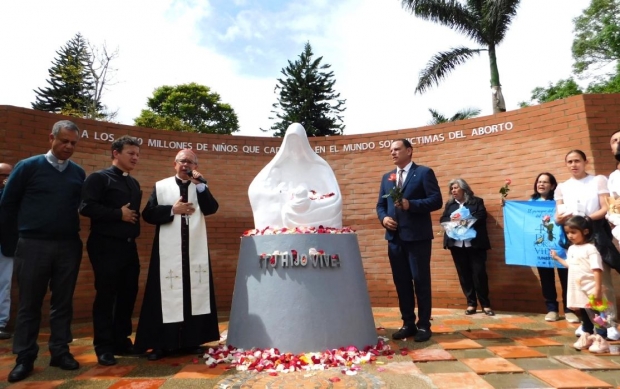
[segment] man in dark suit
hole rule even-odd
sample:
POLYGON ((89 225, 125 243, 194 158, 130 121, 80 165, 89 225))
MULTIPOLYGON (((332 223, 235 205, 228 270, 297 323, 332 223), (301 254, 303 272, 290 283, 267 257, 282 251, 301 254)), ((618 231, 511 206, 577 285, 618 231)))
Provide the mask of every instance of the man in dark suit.
POLYGON ((385 237, 388 242, 388 254, 398 297, 403 326, 392 335, 393 339, 398 340, 413 336, 416 342, 427 341, 432 335, 430 322, 432 305, 430 263, 433 234, 431 216, 431 212, 442 208, 442 195, 433 169, 412 163, 412 145, 407 139, 392 142, 390 149, 392 159, 397 168, 385 174, 382 179, 379 196, 376 208, 379 220, 386 230, 385 237), (397 187, 402 194, 402 199, 395 198, 389 194, 394 193, 397 187), (416 297, 418 305, 418 322, 414 311, 416 297))

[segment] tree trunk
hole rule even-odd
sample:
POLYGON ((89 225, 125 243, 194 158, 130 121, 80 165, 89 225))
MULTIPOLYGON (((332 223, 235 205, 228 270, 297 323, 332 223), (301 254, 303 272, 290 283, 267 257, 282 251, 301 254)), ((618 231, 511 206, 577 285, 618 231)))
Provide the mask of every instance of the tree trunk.
POLYGON ((502 93, 501 86, 493 86, 491 87, 492 91, 492 97, 493 113, 497 113, 504 112, 506 111, 506 107, 504 98, 502 93))
POLYGON ((506 108, 505 101, 501 90, 501 86, 499 78, 499 73, 497 63, 495 47, 494 45, 490 45, 488 51, 489 55, 491 78, 492 99, 493 113, 505 112, 506 108))

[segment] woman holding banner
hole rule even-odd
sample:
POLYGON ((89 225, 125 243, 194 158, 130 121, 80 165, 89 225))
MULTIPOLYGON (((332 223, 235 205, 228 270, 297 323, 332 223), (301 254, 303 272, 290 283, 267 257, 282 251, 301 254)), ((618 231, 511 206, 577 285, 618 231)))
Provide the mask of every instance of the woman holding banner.
MULTIPOLYGON (((559 305, 557 299, 555 276, 555 268, 545 267, 537 267, 538 271, 543 295, 547 310, 547 314, 544 319, 551 322, 559 320, 559 305)), ((554 193, 557 186, 557 180, 551 173, 543 172, 538 175, 534 183, 534 192, 531 196, 530 201, 554 201, 554 193)), ((558 267, 557 271, 562 290, 562 299, 564 306, 565 319, 569 322, 574 323, 579 323, 580 319, 567 306, 567 287, 568 269, 563 267, 558 267)))
POLYGON ((479 301, 485 314, 489 316, 494 315, 489 298, 488 276, 486 270, 487 251, 490 247, 486 224, 487 214, 483 199, 476 197, 467 183, 461 177, 449 181, 449 197, 440 221, 445 230, 444 241, 444 249, 450 250, 459 278, 460 284, 467 301, 466 315, 476 314, 477 302, 479 301))
MULTIPOLYGON (((613 242, 610 227, 605 218, 608 208, 606 200, 609 196, 609 192, 606 177, 601 175, 595 176, 591 175, 586 172, 587 159, 585 153, 580 150, 572 150, 567 153, 565 160, 566 165, 571 175, 570 179, 559 185, 555 193, 556 207, 555 222, 559 225, 563 225, 571 217, 576 215, 587 216, 592 220, 596 247, 603 258, 603 262, 608 262, 610 256, 619 255, 613 242)), ((594 334, 594 326, 588 315, 581 314, 582 323, 576 333, 579 337, 583 332, 594 334)), ((620 340, 620 334, 615 326, 607 329, 607 338, 613 340, 620 340)), ((614 308, 612 321, 616 322, 616 299, 609 301, 609 306, 614 308)), ((611 278, 610 268, 606 265, 603 274, 603 278, 611 278)), ((609 294, 615 296, 613 292, 609 294)))

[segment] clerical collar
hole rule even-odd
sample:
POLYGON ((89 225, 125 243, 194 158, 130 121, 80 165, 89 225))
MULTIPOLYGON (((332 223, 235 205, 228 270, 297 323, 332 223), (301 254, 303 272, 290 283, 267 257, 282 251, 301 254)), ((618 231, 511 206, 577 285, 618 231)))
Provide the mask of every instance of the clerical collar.
POLYGON ((121 169, 114 165, 113 164, 112 168, 115 173, 119 175, 126 176, 130 175, 129 174, 128 172, 125 172, 121 169))
POLYGON ((53 163, 61 165, 65 163, 68 160, 60 160, 55 156, 54 155, 50 149, 45 155, 46 158, 50 163, 55 164, 53 163))
POLYGON ((191 181, 189 180, 184 180, 178 177, 178 175, 175 175, 175 177, 178 183, 179 182, 185 184, 186 184, 191 181))

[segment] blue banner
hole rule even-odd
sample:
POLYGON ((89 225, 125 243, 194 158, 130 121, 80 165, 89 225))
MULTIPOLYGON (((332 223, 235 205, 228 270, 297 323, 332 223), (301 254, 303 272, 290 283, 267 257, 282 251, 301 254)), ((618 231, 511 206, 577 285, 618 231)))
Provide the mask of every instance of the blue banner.
POLYGON ((555 201, 506 201, 503 208, 504 222, 505 254, 506 264, 539 267, 564 267, 550 257, 550 250, 556 250, 561 258, 566 258, 566 252, 558 243, 565 239, 563 230, 554 223, 555 207, 555 201))

